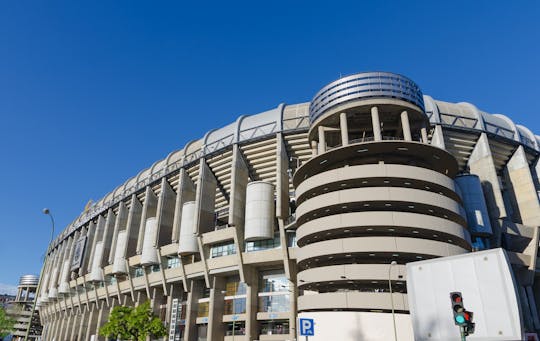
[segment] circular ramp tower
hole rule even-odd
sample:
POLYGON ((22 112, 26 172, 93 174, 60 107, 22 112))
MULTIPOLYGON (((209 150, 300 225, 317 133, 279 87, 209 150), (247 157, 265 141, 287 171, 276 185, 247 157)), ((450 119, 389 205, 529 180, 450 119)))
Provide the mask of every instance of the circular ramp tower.
MULTIPOLYGON (((425 113, 421 90, 412 80, 400 75, 382 72, 371 72, 352 75, 332 82, 318 92, 311 103, 308 138, 312 149, 312 157, 297 170, 293 178, 297 201, 297 243, 298 287, 303 293, 298 299, 298 313, 322 314, 330 312, 323 320, 338 324, 350 318, 368 318, 371 313, 394 313, 407 314, 405 264, 413 261, 460 254, 472 251, 465 212, 454 179, 458 171, 457 160, 447 151, 428 144, 428 118, 425 113)), ((392 321, 391 314, 384 314, 385 318, 374 319, 373 328, 392 321)), ((401 316, 403 332, 412 332, 401 316)))

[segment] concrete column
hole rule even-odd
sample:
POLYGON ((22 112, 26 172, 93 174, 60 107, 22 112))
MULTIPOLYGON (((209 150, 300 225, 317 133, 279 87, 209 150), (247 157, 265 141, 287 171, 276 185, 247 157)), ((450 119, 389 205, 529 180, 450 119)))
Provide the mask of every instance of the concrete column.
POLYGON ((348 132, 348 128, 347 115, 345 112, 341 112, 343 113, 340 113, 340 126, 341 134, 342 146, 347 146, 349 143, 348 132))
POLYGON ((67 311, 65 312, 68 313, 67 319, 67 322, 65 318, 63 319, 62 328, 61 326, 60 340, 68 340, 69 338, 69 333, 71 324, 73 319, 73 315, 71 311, 69 311, 69 314, 67 311))
POLYGON ((111 264, 114 262, 115 253, 118 235, 119 231, 125 229, 127 222, 127 218, 128 210, 126 206, 124 201, 121 201, 118 206, 118 213, 116 217, 113 230, 111 243, 109 255, 108 259, 108 263, 111 264))
POLYGON ((176 194, 164 176, 161 182, 161 192, 158 201, 156 218, 157 216, 157 239, 155 242, 155 246, 162 245, 167 245, 171 243, 174 217, 175 210, 176 194))
POLYGON ((442 149, 446 149, 445 146, 445 144, 444 137, 441 125, 436 125, 434 130, 431 142, 431 144, 442 149))
POLYGON ((217 183, 216 178, 204 159, 201 159, 199 165, 199 177, 197 182, 196 195, 195 222, 198 234, 214 231, 214 222, 215 202, 217 183))
POLYGON ((213 286, 210 292, 209 317, 208 315, 208 340, 223 340, 225 332, 225 327, 223 321, 224 299, 224 295, 222 292, 225 288, 225 278, 221 277, 213 277, 213 286))
POLYGON ((381 141, 382 139, 381 129, 380 124, 378 108, 375 106, 371 108, 372 125, 373 129, 374 140, 377 141, 381 141))
POLYGON ((109 312, 109 310, 104 300, 100 300, 98 306, 97 304, 98 311, 98 315, 96 321, 95 329, 94 332, 96 336, 95 341, 105 341, 106 339, 102 336, 99 335, 99 330, 106 322, 108 318, 109 312))
POLYGON ((403 136, 405 141, 412 141, 412 138, 411 133, 409 120, 407 111, 403 111, 401 114, 401 123, 403 132, 403 136))
POLYGON ((184 336, 184 341, 197 341, 197 326, 196 322, 198 310, 198 301, 202 289, 203 283, 202 281, 192 280, 190 283, 190 288, 187 294, 186 307, 186 316, 184 336))
POLYGON ((427 128, 425 124, 424 124, 421 129, 421 134, 422 142, 426 144, 428 143, 428 139, 427 128))
POLYGON ((277 197, 276 202, 276 217, 279 218, 286 219, 289 214, 289 177, 288 173, 289 165, 289 160, 285 144, 281 132, 276 135, 277 158, 276 167, 276 193, 277 197))
POLYGON ((182 209, 185 202, 191 201, 195 201, 195 185, 184 168, 181 168, 179 175, 179 182, 176 196, 174 217, 172 235, 172 242, 178 242, 179 238, 180 230, 180 225, 182 214, 182 209))
POLYGON ((325 131, 324 127, 323 126, 319 126, 318 129, 318 139, 319 137, 318 146, 318 154, 321 154, 325 152, 326 150, 325 131))
POLYGON ((519 211, 519 215, 524 225, 533 226, 540 226, 540 204, 534 181, 523 146, 519 146, 510 159, 507 165, 508 174, 519 211))
POLYGON ((58 331, 61 320, 56 314, 52 315, 51 316, 52 320, 50 323, 50 329, 47 333, 47 340, 53 340, 51 341, 59 340, 58 337, 58 331))
POLYGON ((493 157, 489 146, 489 142, 486 133, 482 133, 469 159, 468 165, 472 174, 478 175, 481 181, 484 194, 486 199, 486 203, 488 207, 489 215, 492 221, 492 226, 494 230, 493 243, 493 247, 499 247, 501 235, 500 226, 498 219, 505 218, 507 215, 503 199, 502 192, 497 173, 493 157))
POLYGON ((75 339, 76 340, 83 340, 85 336, 85 333, 87 329, 87 320, 88 314, 87 310, 83 308, 84 309, 81 309, 80 321, 75 339))
POLYGON ((150 186, 147 186, 146 189, 145 198, 142 209, 142 214, 139 228, 139 232, 137 242, 137 246, 136 250, 137 254, 141 254, 144 239, 146 223, 146 219, 150 217, 155 217, 156 215, 158 198, 152 190, 150 186))
POLYGON ((78 327, 81 322, 81 315, 75 312, 74 311, 73 321, 70 327, 68 338, 65 339, 67 340, 71 340, 75 341, 78 340, 76 333, 78 332, 78 327))
POLYGON ((317 141, 311 141, 311 147, 312 157, 314 157, 318 155, 318 145, 317 141))
POLYGON ((88 307, 90 311, 86 326, 86 331, 85 336, 83 340, 88 341, 89 341, 95 330, 97 322, 98 308, 95 304, 96 303, 90 303, 89 302, 88 307))
POLYGON ((246 271, 246 332, 246 338, 250 340, 255 340, 259 338, 259 330, 257 318, 258 306, 258 275, 256 270, 250 267, 250 271, 246 271))
POLYGON ((136 251, 140 225, 142 213, 142 206, 140 202, 134 193, 131 197, 131 205, 129 209, 127 223, 126 227, 127 239, 126 251, 124 256, 127 258, 135 255, 136 251))
POLYGON ((236 227, 238 231, 243 233, 245 220, 246 192, 249 176, 248 168, 244 160, 240 147, 236 143, 233 147, 231 178, 231 185, 229 211, 228 224, 236 227))

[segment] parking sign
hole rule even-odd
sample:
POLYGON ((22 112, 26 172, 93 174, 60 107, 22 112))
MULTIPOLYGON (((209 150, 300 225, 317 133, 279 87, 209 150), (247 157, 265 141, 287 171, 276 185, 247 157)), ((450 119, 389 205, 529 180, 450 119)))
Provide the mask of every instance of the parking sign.
POLYGON ((300 336, 314 336, 314 320, 312 319, 305 318, 301 318, 299 319, 300 331, 300 336))

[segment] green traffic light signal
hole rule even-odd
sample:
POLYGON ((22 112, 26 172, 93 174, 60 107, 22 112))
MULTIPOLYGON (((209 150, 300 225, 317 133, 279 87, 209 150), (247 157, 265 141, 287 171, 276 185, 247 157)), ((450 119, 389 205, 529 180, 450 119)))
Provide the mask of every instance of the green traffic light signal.
POLYGON ((464 316, 462 315, 459 315, 455 316, 455 321, 459 324, 464 324, 466 321, 464 316))

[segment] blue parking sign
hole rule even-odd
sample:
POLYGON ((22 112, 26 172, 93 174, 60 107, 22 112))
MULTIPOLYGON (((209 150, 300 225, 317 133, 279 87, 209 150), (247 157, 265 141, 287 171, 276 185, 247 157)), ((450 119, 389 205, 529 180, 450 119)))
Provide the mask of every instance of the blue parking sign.
POLYGON ((300 318, 299 321, 300 332, 300 336, 314 336, 314 320, 312 319, 304 318, 300 318))

